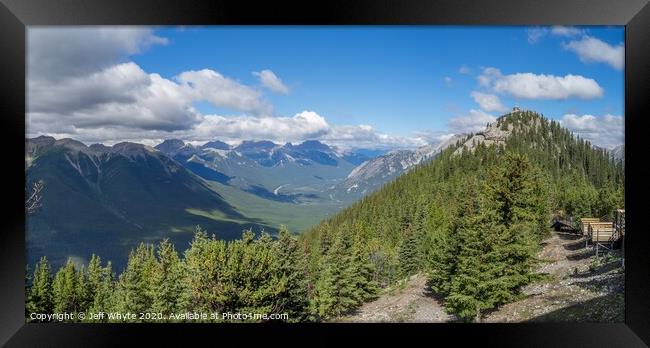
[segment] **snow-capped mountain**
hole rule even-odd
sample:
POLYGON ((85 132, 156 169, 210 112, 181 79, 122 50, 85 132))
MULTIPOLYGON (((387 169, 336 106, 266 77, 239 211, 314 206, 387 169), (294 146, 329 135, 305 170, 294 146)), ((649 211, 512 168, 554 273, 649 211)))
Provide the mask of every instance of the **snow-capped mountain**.
POLYGON ((333 195, 336 199, 347 200, 346 195, 351 195, 357 197, 371 192, 377 189, 389 181, 407 172, 415 166, 433 159, 436 155, 449 146, 454 144, 465 136, 462 135, 455 135, 438 144, 432 145, 426 145, 414 150, 404 150, 392 151, 384 155, 366 161, 352 170, 344 181, 332 187, 333 195))
POLYGON ((155 148, 173 158, 196 174, 208 180, 219 182, 268 199, 296 202, 312 201, 316 199, 330 200, 323 192, 329 187, 345 179, 349 172, 358 164, 370 158, 361 151, 344 151, 312 139, 298 144, 277 144, 267 140, 257 141, 244 141, 234 147, 220 141, 212 141, 200 146, 195 146, 176 139, 169 139, 158 145, 155 148))
POLYGON ((625 161, 625 147, 624 143, 613 148, 610 152, 611 155, 614 159, 621 160, 625 161))

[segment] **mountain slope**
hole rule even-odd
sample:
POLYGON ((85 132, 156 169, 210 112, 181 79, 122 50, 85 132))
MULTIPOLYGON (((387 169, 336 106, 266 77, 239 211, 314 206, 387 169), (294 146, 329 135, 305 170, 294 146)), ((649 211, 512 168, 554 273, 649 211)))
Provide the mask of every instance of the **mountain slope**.
MULTIPOLYGON (((401 264, 410 262, 409 257, 399 253, 418 247, 424 248, 418 253, 426 260, 427 254, 442 247, 430 248, 431 243, 442 243, 444 233, 451 233, 460 219, 460 207, 482 190, 491 171, 501 165, 507 152, 523 156, 539 172, 537 180, 548 195, 532 194, 531 198, 549 197, 538 204, 548 207, 549 226, 551 213, 572 215, 577 218, 583 216, 607 216, 613 209, 623 207, 623 195, 624 173, 622 165, 612 160, 606 150, 596 148, 588 142, 573 135, 556 121, 549 121, 531 110, 505 114, 483 131, 469 136, 468 140, 448 147, 431 161, 419 165, 310 230, 301 237, 310 248, 319 250, 321 243, 326 243, 338 231, 354 230, 368 248, 377 271, 374 278, 387 285, 399 279, 401 264), (415 234, 419 239, 409 239, 415 234)), ((315 255, 322 251, 314 251, 315 255)))
POLYGON ((71 256, 87 259, 89 251, 99 252, 118 262, 124 259, 131 247, 142 241, 170 237, 181 245, 190 241, 194 227, 198 224, 225 239, 237 238, 244 228, 256 224, 227 203, 202 180, 159 151, 141 144, 121 143, 110 147, 94 145, 90 147, 70 139, 55 140, 51 138, 41 137, 27 141, 27 178, 29 183, 42 180, 44 184, 42 206, 29 220, 27 239, 30 256, 46 255, 54 262, 62 262, 66 257, 71 256), (209 218, 200 212, 210 212, 209 218))
POLYGON ((366 194, 370 193, 379 188, 386 183, 407 172, 417 165, 431 160, 443 150, 465 137, 462 135, 456 135, 436 145, 429 145, 423 146, 415 150, 407 150, 393 151, 364 162, 352 170, 345 180, 331 188, 332 195, 337 199, 349 201, 350 197, 359 198, 366 194))
POLYGON ((623 144, 617 146, 611 150, 610 151, 611 154, 614 159, 619 160, 625 160, 625 145, 623 144))
POLYGON ((366 155, 354 153, 341 153, 325 144, 311 140, 295 145, 289 143, 281 145, 268 141, 245 141, 234 148, 220 141, 209 142, 199 147, 172 139, 159 144, 156 148, 171 157, 196 174, 206 179, 237 188, 242 191, 256 195, 267 200, 300 204, 328 204, 330 199, 324 192, 331 186, 344 179, 360 159, 368 159, 366 155))

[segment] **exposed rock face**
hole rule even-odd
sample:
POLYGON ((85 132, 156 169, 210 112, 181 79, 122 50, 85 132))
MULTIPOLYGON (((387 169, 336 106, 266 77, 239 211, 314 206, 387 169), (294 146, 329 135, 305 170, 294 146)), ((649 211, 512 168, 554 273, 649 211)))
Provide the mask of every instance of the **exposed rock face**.
MULTIPOLYGON (((505 144, 506 139, 510 136, 514 127, 512 123, 507 126, 507 130, 503 130, 498 121, 494 122, 489 124, 488 125, 485 130, 477 133, 470 137, 463 145, 465 147, 471 152, 478 144, 482 143, 488 146, 493 145, 491 144, 500 145, 505 144)), ((462 152, 463 148, 464 147, 460 147, 454 152, 458 154, 462 152)))
POLYGON ((370 192, 396 177, 407 172, 415 166, 433 159, 443 150, 464 137, 464 135, 456 135, 445 141, 435 145, 426 145, 414 150, 405 150, 393 151, 386 154, 364 162, 351 171, 346 180, 332 188, 338 192, 364 194, 370 192))
POLYGON ((617 146, 610 150, 610 153, 613 158, 617 160, 625 160, 625 145, 623 144, 618 146, 617 146))

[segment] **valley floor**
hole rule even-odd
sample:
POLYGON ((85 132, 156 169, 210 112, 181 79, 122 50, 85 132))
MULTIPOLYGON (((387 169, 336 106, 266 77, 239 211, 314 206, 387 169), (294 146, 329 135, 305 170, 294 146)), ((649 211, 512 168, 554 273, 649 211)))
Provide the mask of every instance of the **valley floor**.
MULTIPOLYGON (((624 274, 621 264, 620 249, 596 258, 592 247, 585 248, 585 243, 582 237, 567 233, 555 233, 541 243, 543 247, 538 256, 542 262, 537 272, 549 275, 545 279, 525 287, 523 299, 504 305, 484 316, 483 322, 523 322, 527 321, 560 322, 572 321, 581 322, 624 322, 624 274)), ((349 315, 338 320, 344 322, 445 322, 455 320, 444 311, 442 301, 431 294, 424 275, 416 275, 408 280, 404 286, 387 290, 376 300, 365 304, 349 315)))

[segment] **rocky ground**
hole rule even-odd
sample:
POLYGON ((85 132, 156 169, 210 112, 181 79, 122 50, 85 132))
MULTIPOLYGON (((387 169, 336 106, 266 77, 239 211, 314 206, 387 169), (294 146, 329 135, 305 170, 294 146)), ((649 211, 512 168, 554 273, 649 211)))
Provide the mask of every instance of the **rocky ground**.
POLYGON ((401 286, 388 290, 376 300, 365 304, 353 313, 341 319, 344 322, 444 322, 449 321, 450 317, 444 310, 439 301, 433 297, 427 284, 425 275, 417 275, 412 277, 401 286))
MULTIPOLYGON (((568 233, 555 233, 542 243, 542 249, 538 256, 542 263, 537 272, 543 275, 543 279, 526 287, 520 300, 503 306, 484 316, 483 322, 513 322, 536 321, 552 322, 567 321, 592 322, 622 322, 624 318, 624 273, 622 268, 620 251, 607 252, 596 258, 591 245, 586 249, 583 237, 568 233)), ((365 304, 353 313, 339 320, 346 322, 445 322, 454 320, 444 310, 441 300, 435 298, 426 284, 426 278, 422 275, 417 275, 406 281, 403 285, 388 290, 376 300, 365 304)))

